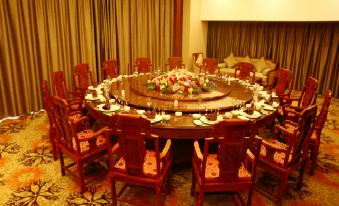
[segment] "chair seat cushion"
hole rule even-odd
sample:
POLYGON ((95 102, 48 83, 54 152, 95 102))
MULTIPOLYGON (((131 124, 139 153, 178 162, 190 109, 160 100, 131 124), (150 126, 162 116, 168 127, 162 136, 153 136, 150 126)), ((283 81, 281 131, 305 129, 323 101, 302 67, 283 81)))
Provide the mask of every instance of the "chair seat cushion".
MULTIPOLYGON (((294 125, 290 124, 286 123, 288 124, 285 124, 284 126, 289 132, 293 132, 294 131, 296 127, 294 125)), ((314 133, 312 133, 310 141, 312 142, 317 140, 317 136, 315 131, 312 132, 314 133)))
MULTIPOLYGON (((79 140, 87 138, 94 135, 95 131, 91 129, 87 129, 82 131, 77 134, 77 137, 79 140)), ((80 153, 82 154, 88 152, 90 149, 90 145, 88 141, 83 141, 85 142, 80 142, 80 153)), ((99 135, 96 140, 96 144, 98 148, 99 147, 103 146, 106 142, 106 140, 104 136, 103 135, 99 135)), ((73 142, 73 147, 74 151, 77 151, 77 145, 75 140, 73 137, 72 144, 73 142)))
MULTIPOLYGON (((266 143, 264 144, 262 144, 260 154, 261 158, 263 158, 265 159, 267 152, 266 145, 264 145, 267 144, 269 145, 276 148, 285 149, 287 148, 287 145, 278 141, 265 141, 265 140, 262 142, 266 143)), ((283 165, 284 163, 285 157, 285 153, 281 152, 275 152, 273 156, 273 161, 278 164, 283 165)), ((288 162, 290 162, 292 158, 292 156, 290 153, 289 157, 288 162)))
MULTIPOLYGON (((143 172, 145 176, 148 176, 153 177, 157 175, 156 155, 156 153, 155 152, 150 150, 146 150, 146 152, 143 165, 143 172)), ((114 166, 114 168, 119 170, 123 172, 126 172, 126 168, 125 161, 123 157, 121 157, 114 166)), ((162 164, 160 161, 160 171, 162 168, 162 164)))
MULTIPOLYGON (((206 167, 205 176, 206 180, 210 181, 217 180, 218 180, 219 176, 219 162, 217 158, 217 154, 209 154, 207 157, 206 167)), ((240 169, 239 167, 238 178, 241 180, 246 180, 246 181, 251 179, 251 175, 249 171, 245 168, 243 164, 242 163, 240 169)))

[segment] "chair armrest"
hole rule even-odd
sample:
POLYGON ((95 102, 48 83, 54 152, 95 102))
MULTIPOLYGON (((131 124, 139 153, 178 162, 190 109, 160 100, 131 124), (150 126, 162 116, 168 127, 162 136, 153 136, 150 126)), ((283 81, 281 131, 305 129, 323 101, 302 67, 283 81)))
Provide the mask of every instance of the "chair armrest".
POLYGON ((196 141, 194 141, 194 151, 198 159, 201 161, 203 160, 203 156, 199 145, 199 143, 196 139, 196 141))
POLYGON ((283 135, 289 136, 293 135, 290 131, 280 125, 275 125, 274 128, 279 130, 283 135))
POLYGON ((285 120, 283 123, 283 125, 290 124, 290 125, 297 126, 298 124, 290 120, 285 120))
POLYGON ((270 142, 271 141, 263 140, 262 143, 266 148, 267 149, 274 150, 274 152, 284 152, 284 153, 288 151, 288 147, 290 146, 284 144, 284 143, 279 142, 278 140, 274 140, 270 142))
POLYGON ((160 159, 162 159, 168 156, 170 150, 172 145, 171 142, 171 140, 169 139, 167 139, 165 146, 160 154, 160 159))

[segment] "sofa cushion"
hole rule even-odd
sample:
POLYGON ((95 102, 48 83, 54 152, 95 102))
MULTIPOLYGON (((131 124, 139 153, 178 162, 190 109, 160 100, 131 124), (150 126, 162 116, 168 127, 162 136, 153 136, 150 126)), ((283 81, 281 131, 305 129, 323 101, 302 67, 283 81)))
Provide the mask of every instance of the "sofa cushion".
POLYGON ((225 64, 226 62, 227 67, 231 68, 235 66, 238 62, 234 57, 233 53, 231 51, 231 53, 228 57, 224 59, 225 64))
POLYGON ((253 64, 249 56, 246 56, 242 61, 242 62, 249 63, 253 64))
POLYGON ((263 56, 262 58, 254 63, 254 64, 256 71, 257 72, 261 73, 263 71, 267 68, 268 68, 268 66, 263 56))

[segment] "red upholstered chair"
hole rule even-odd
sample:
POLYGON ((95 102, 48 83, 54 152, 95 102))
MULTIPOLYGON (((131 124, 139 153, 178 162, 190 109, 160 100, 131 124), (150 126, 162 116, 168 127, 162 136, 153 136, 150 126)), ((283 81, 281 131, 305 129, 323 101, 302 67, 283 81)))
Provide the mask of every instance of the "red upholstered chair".
POLYGON ((109 76, 111 78, 117 77, 119 73, 119 67, 117 62, 114 58, 113 60, 108 60, 103 62, 102 65, 102 78, 103 80, 107 78, 109 76))
POLYGON ((139 71, 137 72, 142 73, 153 72, 154 68, 153 69, 153 64, 151 64, 151 59, 148 57, 138 57, 140 58, 136 58, 134 68, 133 66, 134 70, 135 71, 139 71))
MULTIPOLYGON (((320 143, 321 133, 327 118, 328 111, 330 104, 330 103, 332 96, 332 91, 327 89, 324 99, 320 112, 318 115, 313 133, 310 140, 310 144, 311 158, 312 162, 310 170, 310 174, 313 175, 316 167, 317 158, 319 154, 320 143)), ((290 123, 286 125, 288 130, 293 130, 298 125, 295 123, 290 122, 290 123)), ((300 112, 296 115, 300 116, 300 112)))
POLYGON ((158 137, 152 134, 151 131, 150 121, 141 117, 124 114, 125 115, 118 115, 116 130, 114 132, 118 137, 118 143, 112 147, 113 149, 109 150, 110 171, 109 175, 111 183, 113 205, 117 205, 117 201, 137 204, 132 200, 127 200, 122 197, 121 196, 127 185, 132 186, 138 186, 155 189, 156 193, 156 205, 160 205, 161 201, 160 196, 162 187, 170 170, 173 157, 171 154, 171 140, 168 139, 162 151, 160 151, 159 141, 158 137), (117 195, 116 192, 115 181, 121 181, 127 183, 117 195), (154 142, 154 150, 150 150, 146 149, 145 140, 147 139, 154 142))
POLYGON ((88 117, 84 116, 75 115, 70 112, 67 101, 57 96, 52 96, 55 113, 57 129, 58 148, 61 167, 62 176, 64 176, 66 172, 75 179, 80 186, 81 192, 87 191, 85 185, 95 180, 108 171, 105 170, 97 171, 96 175, 92 174, 90 176, 86 176, 84 170, 84 165, 89 164, 107 155, 107 152, 109 145, 111 130, 104 128, 98 131, 90 130, 88 117), (65 154, 69 159, 70 164, 65 165, 64 158, 65 154))
POLYGON ((292 89, 293 81, 292 76, 292 71, 288 69, 280 68, 278 69, 277 69, 271 85, 270 84, 270 89, 274 92, 276 93, 279 98, 287 97, 291 97, 290 96, 292 89))
POLYGON ((209 74, 215 74, 219 73, 219 67, 217 66, 218 62, 217 64, 217 59, 211 58, 204 58, 203 61, 202 66, 200 68, 200 73, 205 73, 205 75, 208 71, 209 74))
POLYGON ((277 117, 280 122, 281 122, 288 119, 296 121, 297 119, 296 114, 304 109, 310 105, 314 105, 316 103, 317 95, 317 91, 318 83, 316 79, 312 77, 308 77, 306 80, 304 87, 301 94, 298 98, 293 98, 286 96, 280 98, 280 103, 282 106, 278 108, 277 113, 277 117), (294 102, 292 101, 297 101, 297 106, 290 105, 294 102))
POLYGON ((52 78, 54 95, 56 95, 63 99, 65 99, 70 107, 70 110, 75 111, 81 111, 82 109, 84 95, 83 92, 78 91, 74 92, 69 91, 66 84, 64 72, 60 70, 61 71, 56 71, 52 73, 52 78))
POLYGON ((261 138, 255 138, 245 137, 251 128, 252 124, 251 121, 237 120, 225 120, 215 125, 211 134, 211 137, 205 139, 203 153, 201 151, 198 141, 194 141, 194 153, 192 162, 193 166, 192 170, 193 170, 191 193, 195 197, 196 205, 203 205, 204 199, 204 194, 210 192, 235 192, 243 204, 244 202, 238 192, 248 192, 247 205, 251 205, 254 189, 257 157, 259 156, 261 142, 261 138), (210 144, 214 146, 217 144, 217 153, 209 153, 210 144))
POLYGON ((172 70, 176 68, 185 68, 185 64, 182 63, 182 58, 180 57, 170 57, 168 58, 168 62, 169 63, 165 64, 165 66, 167 70, 168 71, 172 70))
POLYGON ((239 62, 235 69, 235 77, 236 77, 242 80, 249 80, 249 81, 254 83, 255 81, 255 74, 254 65, 250 63, 244 62, 239 62))
POLYGON ((277 205, 281 205, 283 195, 287 186, 288 178, 292 173, 294 171, 299 169, 299 174, 296 180, 298 189, 301 189, 304 171, 306 163, 309 158, 308 151, 310 138, 314 129, 317 110, 316 104, 303 110, 298 120, 297 126, 292 130, 286 129, 287 124, 292 122, 288 120, 284 122, 283 126, 277 125, 273 128, 280 131, 280 135, 286 139, 285 143, 278 141, 274 129, 272 133, 272 139, 262 141, 262 145, 260 155, 258 162, 258 167, 266 171, 279 177, 280 180, 277 192, 275 192, 259 184, 256 184, 258 190, 268 195, 276 201, 277 205))
POLYGON ((73 74, 73 78, 74 84, 77 90, 85 92, 89 86, 96 85, 96 82, 93 80, 91 70, 90 72, 89 65, 87 64, 77 64, 75 67, 73 74))
POLYGON ((57 160, 58 156, 57 145, 57 134, 55 121, 54 110, 52 101, 49 88, 48 83, 45 79, 44 81, 43 79, 42 84, 43 104, 48 116, 50 126, 49 129, 49 139, 52 146, 52 149, 54 160, 57 160))

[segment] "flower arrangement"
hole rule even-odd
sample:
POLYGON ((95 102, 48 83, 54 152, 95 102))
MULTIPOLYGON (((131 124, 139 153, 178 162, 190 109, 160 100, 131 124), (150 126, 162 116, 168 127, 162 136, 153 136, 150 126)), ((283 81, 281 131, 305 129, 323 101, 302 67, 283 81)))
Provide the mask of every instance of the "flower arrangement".
POLYGON ((150 91, 151 90, 158 91, 164 94, 172 94, 176 93, 181 94, 198 94, 205 91, 210 91, 215 85, 205 77, 197 77, 194 73, 190 72, 185 69, 175 69, 166 73, 153 78, 153 79, 147 81, 146 85, 150 91))

